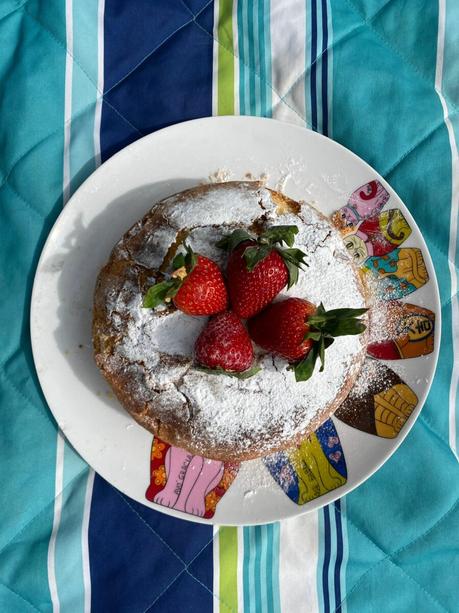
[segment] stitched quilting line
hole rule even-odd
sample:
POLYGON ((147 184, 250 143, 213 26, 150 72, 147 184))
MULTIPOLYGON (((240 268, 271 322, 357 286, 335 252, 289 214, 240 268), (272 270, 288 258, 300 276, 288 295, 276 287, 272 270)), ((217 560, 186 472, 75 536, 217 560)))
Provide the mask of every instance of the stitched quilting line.
MULTIPOLYGON (((366 576, 378 566, 388 559, 411 579, 413 579, 404 569, 397 565, 393 558, 395 556, 400 554, 413 545, 426 537, 442 523, 448 516, 454 512, 459 502, 457 499, 454 504, 426 531, 413 539, 407 544, 390 554, 386 554, 375 542, 354 523, 347 513, 346 518, 347 520, 353 528, 363 536, 376 549, 386 556, 374 564, 362 574, 352 588, 343 598, 336 610, 339 610, 344 602, 353 592, 366 576)), ((341 510, 337 509, 340 514, 341 514, 341 510)))
MULTIPOLYGON (((401 157, 386 170, 380 174, 386 177, 390 175, 400 163, 404 161, 417 147, 421 145, 432 137, 436 132, 442 128, 446 128, 446 126, 443 117, 440 122, 432 128, 409 148, 401 157)), ((448 114, 451 119, 454 115, 458 112, 454 109, 453 113, 448 114)))
POLYGON ((3 363, 0 367, 0 376, 10 385, 14 392, 16 392, 20 398, 35 410, 39 414, 49 422, 49 414, 47 410, 43 410, 44 405, 42 405, 40 409, 32 400, 28 398, 5 371, 4 368, 5 364, 3 363))
POLYGON ((46 511, 47 511, 50 505, 54 503, 56 498, 63 495, 66 489, 78 478, 86 471, 88 470, 88 466, 84 466, 77 474, 73 476, 70 480, 55 497, 51 500, 37 513, 24 525, 14 535, 6 544, 4 544, 0 550, 0 556, 4 553, 5 549, 18 537, 39 517, 46 511))
POLYGON ((187 564, 149 523, 143 518, 129 502, 125 496, 116 488, 112 486, 113 489, 116 493, 125 503, 134 514, 160 541, 184 567, 181 572, 177 574, 175 578, 161 593, 146 610, 147 611, 151 608, 162 594, 166 592, 179 576, 185 572, 216 598, 222 602, 231 610, 231 609, 220 597, 215 594, 203 583, 188 570, 190 566, 214 540, 218 533, 215 534, 199 551, 187 564))
MULTIPOLYGON (((29 605, 33 610, 39 612, 37 613, 41 613, 40 609, 39 609, 30 601, 18 592, 9 586, 4 583, 4 582, 0 581, 0 585, 6 589, 17 597, 22 601, 29 605)), ((6 609, 5 608, 5 613, 7 613, 6 609)))
POLYGON ((24 7, 29 1, 30 0, 26 0, 7 13, 0 18, 0 23, 16 12, 24 7))
POLYGON ((449 444, 436 430, 422 412, 421 413, 418 418, 418 419, 431 434, 435 436, 439 440, 449 453, 454 455, 452 450, 449 444))
MULTIPOLYGON (((415 72, 424 83, 428 84, 431 89, 435 89, 434 85, 428 77, 414 64, 382 33, 378 30, 372 22, 375 17, 379 14, 379 11, 372 17, 367 20, 352 0, 346 0, 346 2, 351 9, 363 22, 383 43, 387 47, 394 53, 408 66, 415 72)), ((448 98, 444 96, 447 103, 449 105, 457 111, 459 110, 458 106, 448 98)), ((383 8, 384 8, 388 5, 386 4, 383 8)))
MULTIPOLYGON (((26 11, 23 11, 32 19, 55 40, 55 41, 72 59, 93 86, 100 96, 96 96, 96 101, 102 99, 114 112, 137 132, 141 136, 145 135, 139 128, 135 126, 113 105, 104 98, 109 94, 136 70, 164 44, 169 40, 184 27, 192 23, 192 19, 188 21, 171 34, 169 35, 150 52, 131 70, 116 83, 105 92, 100 91, 97 85, 75 56, 69 53, 64 43, 45 25, 34 16, 26 11)), ((22 153, 13 163, 9 171, 7 171, 0 184, 0 188, 6 182, 18 163, 34 149, 56 134, 62 132, 66 125, 74 121, 86 112, 94 107, 95 101, 92 101, 75 114, 61 126, 48 134, 35 144, 22 153)), ((203 10, 214 0, 209 0, 202 10, 203 10)))

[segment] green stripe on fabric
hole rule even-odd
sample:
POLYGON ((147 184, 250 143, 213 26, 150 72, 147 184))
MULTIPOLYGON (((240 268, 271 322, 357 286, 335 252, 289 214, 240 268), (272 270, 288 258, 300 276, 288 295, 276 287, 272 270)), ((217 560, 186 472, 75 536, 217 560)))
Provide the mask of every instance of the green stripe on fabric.
POLYGON ((234 114, 234 52, 233 29, 232 16, 233 4, 233 0, 219 0, 218 29, 218 40, 221 44, 218 45, 218 81, 217 92, 218 96, 217 111, 217 115, 230 115, 234 114))
POLYGON ((228 608, 233 611, 238 611, 238 593, 237 578, 238 556, 238 529, 234 527, 221 527, 218 534, 219 542, 219 589, 220 609, 224 609, 228 608))

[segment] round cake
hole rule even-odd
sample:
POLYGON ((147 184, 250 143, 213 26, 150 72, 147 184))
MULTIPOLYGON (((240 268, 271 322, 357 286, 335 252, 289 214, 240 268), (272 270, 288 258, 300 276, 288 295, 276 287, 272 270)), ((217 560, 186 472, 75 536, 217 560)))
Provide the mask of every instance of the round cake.
POLYGON ((96 362, 122 404, 137 422, 164 441, 205 457, 226 461, 240 461, 265 455, 294 445, 313 431, 335 411, 347 396, 359 373, 366 351, 366 334, 340 337, 328 348, 324 371, 317 367, 309 381, 297 382, 286 360, 255 347, 255 360, 261 371, 247 379, 212 374, 197 368, 193 356, 194 344, 209 318, 185 315, 171 304, 155 309, 143 309, 143 297, 150 286, 163 280, 172 260, 185 241, 196 252, 213 260, 224 270, 227 255, 215 243, 234 229, 245 229, 255 235, 276 224, 291 224, 299 227, 294 244, 306 254, 307 267, 300 272, 298 283, 290 289, 285 288, 276 299, 299 297, 326 308, 365 308, 367 304, 366 290, 338 232, 327 218, 310 205, 294 201, 258 182, 226 182, 199 186, 172 196, 158 203, 121 238, 98 277, 94 305, 93 338, 96 362))

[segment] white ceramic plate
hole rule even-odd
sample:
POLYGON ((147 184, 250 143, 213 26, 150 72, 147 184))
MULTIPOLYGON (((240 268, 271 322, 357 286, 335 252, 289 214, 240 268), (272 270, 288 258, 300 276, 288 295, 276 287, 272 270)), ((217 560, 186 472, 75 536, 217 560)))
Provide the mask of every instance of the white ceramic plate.
MULTIPOLYGON (((82 457, 103 477, 128 496, 155 509, 183 518, 226 525, 263 523, 300 514, 325 505, 355 488, 372 474, 388 459, 409 432, 422 407, 435 371, 440 337, 440 306, 436 278, 426 245, 411 215, 394 191, 373 169, 352 153, 329 139, 308 130, 272 120, 246 117, 221 117, 196 120, 169 127, 137 141, 107 161, 76 192, 61 214, 49 236, 38 264, 33 292, 31 315, 32 346, 38 375, 49 406, 63 432, 82 457), (107 259, 114 244, 153 204, 166 196, 207 181, 220 170, 226 178, 237 179, 267 175, 267 186, 279 188, 290 197, 311 202, 328 215, 346 204, 352 192, 371 181, 379 181, 391 195, 384 209, 399 208, 413 231, 402 247, 421 249, 429 278, 425 284, 402 300, 432 310, 436 316, 434 350, 422 357, 386 362, 408 385, 418 398, 415 408, 409 407, 400 423, 406 422, 395 438, 385 438, 351 426, 334 417, 321 441, 322 449, 318 464, 329 474, 334 461, 341 460, 334 481, 317 485, 321 475, 293 475, 293 489, 305 491, 301 479, 312 479, 312 494, 298 498, 298 490, 289 498, 273 478, 262 459, 243 463, 234 481, 213 510, 211 497, 206 499, 210 520, 154 504, 144 496, 152 478, 152 489, 164 486, 164 468, 150 475, 150 460, 153 436, 134 422, 118 403, 93 362, 91 339, 92 300, 96 276, 107 259)), ((214 503, 225 490, 221 488, 212 494, 214 503)), ((156 464, 164 463, 159 445, 156 464)), ((278 469, 286 471, 282 457, 278 469)))

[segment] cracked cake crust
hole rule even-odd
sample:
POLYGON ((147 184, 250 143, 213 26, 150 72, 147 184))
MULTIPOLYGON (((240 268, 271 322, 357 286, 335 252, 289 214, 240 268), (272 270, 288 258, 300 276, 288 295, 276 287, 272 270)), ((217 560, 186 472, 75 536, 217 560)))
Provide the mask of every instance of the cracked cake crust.
POLYGON ((313 431, 335 411, 348 394, 358 374, 365 355, 366 335, 340 338, 329 348, 325 373, 316 372, 308 382, 296 383, 286 361, 255 348, 255 359, 262 368, 261 373, 247 380, 209 374, 196 370, 193 363, 193 343, 207 321, 207 317, 190 317, 176 310, 173 304, 156 311, 141 308, 143 294, 152 284, 162 280, 175 254, 185 239, 194 250, 214 260, 224 269, 225 255, 214 243, 224 234, 239 226, 258 234, 269 225, 294 224, 300 228, 294 245, 306 252, 309 266, 291 290, 282 292, 280 296, 300 296, 317 303, 322 300, 326 308, 367 306, 366 290, 348 255, 340 237, 327 218, 307 204, 296 202, 256 182, 230 182, 199 186, 172 196, 157 204, 121 238, 98 277, 94 300, 93 338, 95 361, 122 404, 139 424, 169 443, 210 458, 229 461, 246 460, 283 449, 296 443, 313 431))

